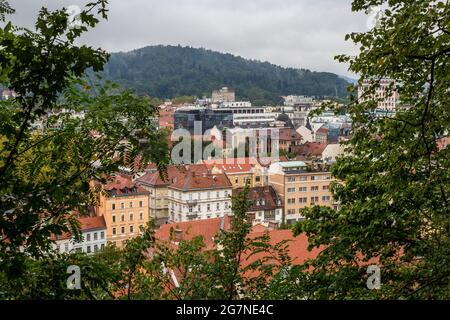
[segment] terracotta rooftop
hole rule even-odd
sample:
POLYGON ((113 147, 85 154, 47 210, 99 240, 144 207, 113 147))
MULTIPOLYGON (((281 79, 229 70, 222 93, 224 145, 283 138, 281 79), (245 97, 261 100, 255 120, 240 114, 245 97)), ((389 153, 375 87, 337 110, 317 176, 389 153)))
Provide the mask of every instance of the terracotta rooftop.
POLYGON ((159 240, 168 241, 174 241, 171 238, 171 234, 177 229, 182 231, 182 240, 191 240, 198 236, 202 236, 207 249, 214 249, 215 247, 214 239, 219 233, 221 229, 225 230, 229 230, 231 225, 229 216, 225 216, 222 218, 215 218, 191 221, 168 224, 163 225, 160 229, 155 232, 155 238, 159 240))
MULTIPOLYGON (((230 217, 226 216, 223 218, 216 218, 183 222, 163 225, 155 234, 156 239, 169 242, 175 245, 174 234, 176 229, 181 230, 181 240, 191 240, 198 236, 202 236, 207 250, 215 249, 215 244, 214 239, 221 230, 229 231, 231 227, 231 222, 230 217)), ((282 241, 287 240, 288 252, 294 264, 301 264, 307 259, 316 257, 323 247, 317 248, 313 248, 310 252, 308 249, 308 238, 304 233, 295 237, 291 230, 276 230, 270 229, 260 224, 258 224, 252 227, 249 238, 254 238, 262 236, 265 234, 269 235, 271 244, 274 245, 282 241)), ((251 257, 242 259, 242 267, 245 267, 257 259, 264 257, 267 253, 255 253, 251 257)))
POLYGON ((311 142, 307 142, 298 146, 294 146, 293 151, 296 155, 302 157, 321 156, 323 152, 327 145, 327 143, 311 142))
POLYGON ((138 193, 147 193, 147 191, 133 182, 131 177, 122 174, 118 174, 110 178, 109 182, 103 185, 103 189, 109 192, 111 196, 117 195, 122 196, 132 195, 138 193))
MULTIPOLYGON (((80 217, 79 216, 78 221, 80 225, 80 230, 81 232, 85 232, 103 229, 106 229, 106 223, 103 216, 94 216, 92 217, 80 217)), ((63 234, 59 235, 52 234, 50 237, 53 240, 64 240, 72 238, 72 236, 70 232, 64 232, 63 234)))
POLYGON ((267 166, 269 166, 271 158, 267 157, 268 158, 263 158, 257 157, 259 158, 251 157, 239 157, 237 158, 225 158, 213 159, 203 160, 203 163, 207 165, 207 166, 211 166, 215 164, 241 164, 239 165, 245 164, 267 166))
POLYGON ((327 128, 323 127, 322 127, 320 128, 316 131, 316 132, 328 134, 329 130, 327 128))
POLYGON ((193 172, 201 174, 209 172, 207 166, 203 164, 193 164, 189 165, 171 165, 167 167, 167 176, 164 180, 156 169, 152 170, 136 180, 137 185, 144 185, 154 187, 163 186, 167 186, 173 183, 175 180, 184 176, 189 172, 193 172))
POLYGON ((223 173, 216 174, 206 173, 201 173, 201 174, 191 171, 190 170, 189 174, 182 175, 174 179, 174 182, 169 186, 172 188, 184 191, 193 190, 206 189, 231 188, 231 184, 227 176, 223 173))
POLYGON ((279 140, 283 140, 287 141, 292 140, 300 140, 302 139, 302 135, 300 134, 295 130, 291 128, 281 128, 279 131, 279 140))
POLYGON ((214 167, 224 173, 243 173, 250 172, 254 165, 250 164, 238 164, 240 163, 234 164, 230 164, 224 163, 226 164, 221 164, 207 165, 209 170, 210 169, 211 171, 214 167))

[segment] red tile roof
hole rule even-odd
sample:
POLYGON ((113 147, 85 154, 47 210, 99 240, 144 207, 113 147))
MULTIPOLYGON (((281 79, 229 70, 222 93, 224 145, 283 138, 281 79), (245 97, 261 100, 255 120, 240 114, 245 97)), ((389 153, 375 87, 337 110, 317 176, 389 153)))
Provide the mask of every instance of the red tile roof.
POLYGON ((232 188, 232 186, 228 178, 224 173, 214 174, 208 173, 204 173, 200 174, 195 172, 190 171, 189 173, 178 177, 174 179, 174 182, 169 186, 172 188, 184 191, 192 190, 207 189, 232 188))
POLYGON ((231 221, 229 216, 225 216, 222 218, 215 218, 191 221, 168 224, 163 225, 160 229, 155 232, 155 238, 159 240, 166 241, 172 241, 171 236, 172 232, 177 229, 182 230, 182 240, 191 240, 198 236, 202 236, 207 249, 214 249, 215 247, 214 237, 218 235, 221 229, 228 230, 230 229, 230 221, 231 221))
POLYGON ((252 164, 230 164, 224 163, 226 164, 219 164, 207 165, 209 170, 213 170, 211 169, 215 168, 219 170, 224 173, 250 173, 253 166, 252 164))
POLYGON ((144 185, 154 187, 163 186, 167 186, 173 183, 175 180, 184 176, 189 172, 194 172, 199 174, 208 173, 208 169, 206 165, 202 164, 193 164, 189 165, 171 165, 167 167, 167 176, 165 179, 161 177, 160 173, 155 170, 147 173, 141 177, 136 180, 137 185, 144 185))
MULTIPOLYGON (((207 250, 215 249, 215 245, 214 238, 218 235, 221 230, 221 223, 224 231, 230 230, 231 224, 230 217, 225 216, 222 223, 222 218, 216 218, 183 222, 163 225, 155 234, 156 239, 174 244, 173 235, 171 239, 171 236, 177 228, 182 231, 182 240, 191 240, 198 236, 202 236, 207 250)), ((314 248, 310 251, 308 249, 308 239, 305 233, 295 237, 291 230, 272 230, 260 224, 258 224, 252 227, 249 238, 256 238, 268 234, 270 238, 270 244, 274 245, 282 241, 287 240, 288 252, 294 264, 302 264, 306 259, 315 258, 324 247, 314 248)), ((243 257, 242 266, 244 267, 258 259, 264 257, 267 253, 257 253, 248 258, 243 257)))
POLYGON ((298 140, 302 140, 302 135, 292 128, 283 128, 279 129, 279 140, 292 141, 298 140))
POLYGON ((293 147, 293 152, 298 156, 302 157, 321 156, 323 152, 327 145, 327 143, 313 142, 307 142, 303 144, 298 146, 293 147))
POLYGON ((118 174, 110 178, 110 181, 103 185, 103 189, 110 192, 111 195, 116 195, 123 196, 132 195, 138 193, 147 193, 147 191, 133 182, 131 177, 122 174, 118 174))
MULTIPOLYGON (((81 232, 85 232, 103 229, 106 229, 106 223, 103 216, 94 216, 92 217, 80 217, 79 216, 78 221, 80 225, 80 230, 81 232)), ((72 238, 72 234, 69 232, 64 232, 63 234, 59 235, 52 234, 50 237, 53 240, 64 240, 72 238)))
POLYGON ((323 127, 319 128, 316 132, 328 134, 328 130, 329 131, 327 128, 323 127))

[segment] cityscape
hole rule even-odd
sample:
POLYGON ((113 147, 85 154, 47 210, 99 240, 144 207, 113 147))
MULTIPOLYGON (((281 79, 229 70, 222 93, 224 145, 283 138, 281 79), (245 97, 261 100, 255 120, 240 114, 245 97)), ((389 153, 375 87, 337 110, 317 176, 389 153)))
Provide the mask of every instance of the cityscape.
POLYGON ((450 5, 448 1, 380 1, 378 8, 370 1, 348 1, 345 9, 367 14, 367 31, 348 34, 346 38, 361 46, 355 54, 336 55, 334 63, 348 64, 347 76, 292 67, 284 67, 213 50, 177 45, 152 45, 139 49, 109 53, 77 39, 102 25, 117 3, 104 0, 55 8, 43 0, 34 28, 21 31, 13 24, 23 6, 11 1, 0 0, 0 283, 0 300, 168 300, 182 302, 172 306, 171 314, 216 317, 220 310, 209 304, 189 305, 188 300, 223 301, 221 315, 284 315, 277 305, 278 300, 448 300, 450 296, 450 121, 449 117, 450 5), (231 300, 247 301, 238 310, 231 300))

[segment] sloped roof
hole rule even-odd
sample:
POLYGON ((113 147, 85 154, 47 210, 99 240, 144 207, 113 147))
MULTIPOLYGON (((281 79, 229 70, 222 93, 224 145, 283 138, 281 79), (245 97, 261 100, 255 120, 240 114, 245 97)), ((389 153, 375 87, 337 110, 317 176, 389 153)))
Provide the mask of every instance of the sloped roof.
MULTIPOLYGON (((247 199, 252 202, 252 206, 249 209, 249 211, 274 210, 281 207, 281 201, 275 190, 272 186, 261 186, 249 188, 249 193, 248 191, 247 199)), ((243 190, 243 188, 238 188, 232 191, 234 196, 243 190)))
POLYGON ((162 225, 160 229, 155 232, 155 238, 159 240, 167 241, 167 242, 171 241, 171 233, 177 229, 182 231, 182 240, 191 240, 198 236, 202 236, 207 249, 214 249, 215 247, 214 239, 219 233, 221 229, 225 230, 229 230, 231 226, 231 222, 230 217, 226 215, 222 218, 215 218, 182 222, 162 225))
POLYGON ((189 172, 189 174, 182 175, 176 178, 170 186, 172 188, 184 191, 206 189, 231 188, 231 184, 227 176, 223 173, 214 174, 208 173, 204 173, 200 174, 193 172, 189 172))
POLYGON ((176 179, 185 175, 189 172, 193 172, 201 174, 208 172, 208 167, 204 164, 192 164, 190 165, 171 165, 167 167, 167 175, 166 179, 163 179, 158 171, 154 171, 146 173, 141 177, 136 180, 136 183, 139 184, 154 187, 163 186, 167 186, 173 183, 176 179))

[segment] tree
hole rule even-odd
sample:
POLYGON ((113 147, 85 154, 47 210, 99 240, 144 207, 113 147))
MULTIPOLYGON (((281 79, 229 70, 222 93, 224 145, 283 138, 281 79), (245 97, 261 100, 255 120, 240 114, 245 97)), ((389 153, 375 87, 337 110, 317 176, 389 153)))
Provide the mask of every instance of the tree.
POLYGON ((304 209, 306 220, 296 227, 296 232, 307 232, 311 246, 325 245, 326 249, 314 260, 305 265, 303 269, 310 271, 302 283, 302 296, 324 299, 365 298, 400 299, 448 299, 450 295, 450 171, 450 149, 440 147, 440 140, 449 135, 450 77, 449 69, 450 41, 450 6, 448 1, 392 1, 354 0, 352 6, 353 11, 368 10, 372 5, 387 5, 378 26, 368 32, 351 34, 346 37, 361 46, 359 56, 337 56, 338 61, 349 63, 351 71, 360 75, 359 87, 364 80, 372 81, 371 89, 365 92, 366 98, 358 101, 354 96, 348 110, 353 120, 353 137, 346 145, 349 153, 338 160, 331 172, 340 181, 332 187, 335 198, 340 201, 340 211, 317 207, 304 209), (401 104, 394 115, 378 116, 373 112, 379 100, 373 94, 380 81, 385 78, 392 79, 387 96, 397 89, 401 104), (381 290, 368 290, 366 286, 368 264, 377 264, 381 269, 381 290))
MULTIPOLYGON (((107 53, 99 49, 75 45, 75 40, 83 33, 97 24, 100 18, 107 18, 106 0, 100 0, 88 4, 80 14, 80 25, 73 27, 69 24, 67 12, 63 9, 52 11, 41 8, 35 26, 35 31, 14 27, 10 21, 0 31, 0 84, 18 93, 18 97, 0 102, 0 205, 2 213, 0 217, 0 270, 7 279, 18 279, 26 273, 28 255, 37 259, 45 257, 51 246, 50 235, 71 231, 79 239, 78 226, 74 215, 70 213, 75 211, 82 215, 86 214, 88 206, 95 204, 96 190, 91 188, 89 182, 93 179, 103 180, 122 166, 134 168, 141 167, 150 161, 157 163, 162 172, 170 159, 165 137, 166 133, 155 128, 152 119, 157 115, 157 109, 145 98, 141 98, 110 83, 98 84, 96 80, 85 77, 85 72, 89 67, 95 72, 101 70, 108 57, 107 53)), ((6 2, 2 0, 0 14, 7 14, 13 11, 6 2)))

